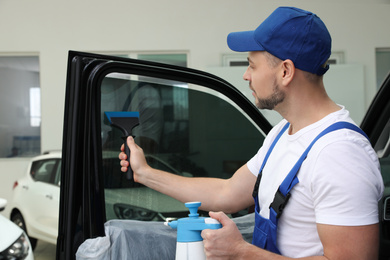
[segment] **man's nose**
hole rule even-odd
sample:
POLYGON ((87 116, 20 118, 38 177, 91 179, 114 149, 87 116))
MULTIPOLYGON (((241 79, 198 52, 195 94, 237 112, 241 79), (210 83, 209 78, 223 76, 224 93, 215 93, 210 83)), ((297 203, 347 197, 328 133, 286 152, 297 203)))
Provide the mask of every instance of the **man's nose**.
POLYGON ((249 66, 244 73, 243 75, 243 79, 247 81, 250 81, 250 79, 249 66))

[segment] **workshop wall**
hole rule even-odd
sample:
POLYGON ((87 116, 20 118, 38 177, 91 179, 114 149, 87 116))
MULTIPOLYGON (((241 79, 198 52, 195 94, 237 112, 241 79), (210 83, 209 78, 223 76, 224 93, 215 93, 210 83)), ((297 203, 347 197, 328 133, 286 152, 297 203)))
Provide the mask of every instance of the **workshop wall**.
POLYGON ((24 0, 17 1, 7 0, 0 0, 0 32, 2 41, 0 45, 0 54, 13 55, 34 54, 39 55, 40 63, 40 76, 42 111, 41 142, 42 151, 61 148, 63 120, 64 98, 68 51, 72 50, 101 53, 134 52, 160 52, 181 51, 189 53, 189 67, 200 69, 221 65, 221 55, 231 52, 226 45, 226 35, 232 31, 253 29, 279 5, 292 5, 312 11, 320 16, 325 22, 333 37, 333 50, 344 52, 346 64, 360 64, 364 66, 365 104, 367 108, 376 91, 375 66, 375 47, 390 47, 390 35, 388 31, 390 5, 388 0, 332 0, 326 1, 316 0, 282 1, 258 0, 217 0, 209 1, 205 0, 189 1, 178 0, 160 1, 156 0, 136 1, 115 0, 111 1, 93 0, 76 1, 24 0))

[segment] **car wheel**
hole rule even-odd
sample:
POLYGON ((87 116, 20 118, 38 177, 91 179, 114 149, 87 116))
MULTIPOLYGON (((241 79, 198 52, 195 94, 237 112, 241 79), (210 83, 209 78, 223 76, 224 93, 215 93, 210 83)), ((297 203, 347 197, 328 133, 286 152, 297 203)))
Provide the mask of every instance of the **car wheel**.
MULTIPOLYGON (((17 213, 11 216, 11 221, 13 222, 22 229, 23 229, 26 234, 28 235, 26 227, 25 222, 23 216, 19 213, 17 213)), ((35 248, 37 243, 37 239, 33 238, 32 238, 29 236, 28 236, 29 238, 32 249, 33 251, 35 248)))

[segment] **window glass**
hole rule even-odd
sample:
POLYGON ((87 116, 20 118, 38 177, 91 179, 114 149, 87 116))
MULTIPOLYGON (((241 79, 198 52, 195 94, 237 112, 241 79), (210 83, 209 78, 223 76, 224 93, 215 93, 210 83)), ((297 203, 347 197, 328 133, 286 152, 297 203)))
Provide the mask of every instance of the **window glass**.
POLYGON ((58 159, 58 164, 55 175, 54 180, 54 184, 60 186, 61 174, 61 162, 63 161, 59 160, 58 159))
POLYGON ((388 155, 386 157, 380 158, 381 170, 384 183, 385 186, 388 190, 390 187, 390 159, 388 155))
POLYGON ((390 160, 389 156, 390 150, 390 121, 388 121, 381 134, 374 148, 380 160, 382 177, 386 188, 390 188, 390 160))
POLYGON ((376 61, 376 73, 377 85, 377 89, 379 89, 383 83, 383 79, 385 79, 389 73, 390 69, 390 48, 376 48, 376 57, 375 55, 376 61))
POLYGON ((0 97, 0 157, 33 156, 40 153, 40 93, 39 70, 39 58, 36 56, 4 56, 0 58, 0 90, 2 94, 0 97))
POLYGON ((153 61, 163 63, 175 65, 185 67, 187 67, 187 54, 181 53, 176 53, 178 54, 171 53, 173 54, 137 54, 137 58, 143 60, 153 61))
POLYGON ((35 181, 38 181, 48 183, 53 183, 54 175, 57 172, 56 163, 57 160, 44 160, 40 161, 35 161, 32 166, 30 174, 35 181))
MULTIPOLYGON (((385 188, 383 196, 384 200, 383 206, 379 207, 381 208, 380 214, 384 214, 380 218, 386 221, 390 220, 390 201, 389 197, 390 193, 390 155, 389 157, 390 151, 390 121, 387 123, 376 144, 375 149, 379 158, 382 176, 385 188)), ((389 240, 389 232, 383 232, 383 236, 384 240, 389 240)))
MULTIPOLYGON (((120 218, 128 218, 142 220, 164 220, 170 217, 183 217, 188 215, 188 211, 182 203, 139 184, 128 181, 120 169, 118 158, 119 149, 123 142, 122 138, 123 134, 119 128, 111 126, 110 122, 104 112, 128 111, 139 112, 139 125, 135 127, 132 132, 137 143, 143 148, 148 162, 153 167, 180 175, 194 177, 211 177, 228 178, 240 167, 256 153, 265 138, 259 130, 245 115, 241 110, 222 94, 198 85, 139 76, 120 74, 109 74, 103 81, 101 88, 101 132, 103 155, 103 167, 105 187, 106 211, 107 219, 120 218)), ((233 215, 245 214, 244 211, 233 215)))

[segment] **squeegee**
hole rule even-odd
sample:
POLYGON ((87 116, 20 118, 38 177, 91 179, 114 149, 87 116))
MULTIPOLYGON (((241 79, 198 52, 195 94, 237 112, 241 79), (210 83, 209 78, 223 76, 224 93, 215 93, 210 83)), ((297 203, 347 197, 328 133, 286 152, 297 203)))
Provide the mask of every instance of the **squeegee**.
POLYGON ((127 156, 127 161, 129 162, 129 166, 127 171, 126 174, 126 178, 130 180, 134 179, 133 178, 133 172, 131 168, 130 161, 130 150, 127 144, 127 139, 130 135, 131 136, 135 137, 132 135, 132 130, 135 126, 139 125, 139 112, 105 112, 105 114, 109 121, 111 126, 115 127, 121 130, 124 135, 122 138, 124 142, 125 152, 127 156))

